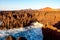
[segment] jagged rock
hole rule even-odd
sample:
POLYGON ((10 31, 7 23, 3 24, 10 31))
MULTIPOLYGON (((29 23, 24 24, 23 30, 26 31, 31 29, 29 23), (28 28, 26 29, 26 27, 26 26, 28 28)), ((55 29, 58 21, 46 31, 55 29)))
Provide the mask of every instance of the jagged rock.
POLYGON ((57 28, 58 29, 60 29, 60 21, 57 21, 59 22, 53 25, 53 26, 57 28))
POLYGON ((16 40, 28 40, 24 37, 18 37, 18 39, 16 40))
POLYGON ((17 39, 12 36, 8 36, 7 38, 6 36, 6 40, 15 40, 17 39))
POLYGON ((60 40, 60 32, 57 32, 57 30, 53 30, 48 28, 42 28, 43 33, 44 37, 43 40, 60 40))
MULTIPOLYGON (((44 23, 45 25, 47 22, 53 25, 60 20, 60 11, 46 11, 48 12, 45 11, 41 12, 43 11, 35 10, 21 10, 19 11, 0 11, 0 20, 3 22, 0 29, 5 29, 3 28, 7 29, 16 28, 25 27, 32 21, 36 19, 37 20, 40 22, 44 23)), ((50 9, 49 7, 48 9, 50 9)), ((43 8, 43 10, 44 10, 44 9, 43 8)))

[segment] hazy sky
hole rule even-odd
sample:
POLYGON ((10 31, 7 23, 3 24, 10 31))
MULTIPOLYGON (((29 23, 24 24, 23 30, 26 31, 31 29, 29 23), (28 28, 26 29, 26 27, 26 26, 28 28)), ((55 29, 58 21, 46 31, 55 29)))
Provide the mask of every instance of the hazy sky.
POLYGON ((38 9, 46 7, 59 8, 60 8, 60 0, 0 0, 0 10, 10 10, 23 9, 30 8, 34 9, 38 9))

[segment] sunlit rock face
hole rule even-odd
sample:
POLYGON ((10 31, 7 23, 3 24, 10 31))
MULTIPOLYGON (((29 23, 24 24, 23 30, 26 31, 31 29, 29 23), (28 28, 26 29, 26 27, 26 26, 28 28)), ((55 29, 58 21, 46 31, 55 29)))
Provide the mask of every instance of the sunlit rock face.
POLYGON ((4 22, 0 21, 0 25, 2 25, 2 23, 4 22))
POLYGON ((0 30, 0 40, 3 40, 7 38, 5 37, 8 37, 10 35, 17 39, 20 37, 24 37, 28 40, 43 40, 43 36, 42 31, 43 24, 36 22, 32 23, 30 26, 23 28, 19 28, 15 29, 17 28, 6 30, 0 30))

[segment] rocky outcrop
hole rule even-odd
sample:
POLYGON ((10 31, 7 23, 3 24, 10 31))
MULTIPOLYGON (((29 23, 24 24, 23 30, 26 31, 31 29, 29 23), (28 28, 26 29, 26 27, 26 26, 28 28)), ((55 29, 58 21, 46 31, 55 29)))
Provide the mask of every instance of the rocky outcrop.
POLYGON ((57 24, 56 22, 53 26, 57 28, 58 29, 60 29, 60 22, 59 20, 57 24))
POLYGON ((24 37, 20 37, 16 40, 28 40, 24 37))
POLYGON ((12 36, 8 36, 7 38, 6 36, 6 40, 15 40, 17 39, 12 36))
MULTIPOLYGON (((40 10, 32 10, 32 9, 27 9, 27 10, 20 10, 18 11, 18 10, 17 11, 0 11, 0 29, 12 29, 12 28, 20 28, 20 27, 25 27, 29 25, 31 21, 37 20, 38 22, 42 22, 43 24, 46 24, 48 23, 53 26, 55 23, 57 23, 58 21, 60 21, 60 11, 54 11, 53 9, 48 7, 47 8, 43 8, 43 10, 51 10, 51 11, 40 11, 40 10), (53 11, 52 11, 53 10, 53 11)), ((48 27, 48 26, 47 26, 48 27)))
POLYGON ((44 37, 43 40, 60 40, 60 32, 57 32, 57 30, 53 30, 48 28, 42 28, 44 37))
POLYGON ((33 20, 36 20, 36 18, 32 16, 35 14, 31 12, 31 14, 23 10, 21 11, 1 11, 0 14, 0 20, 1 22, 0 21, 1 26, 0 24, 0 29, 8 29, 15 28, 24 27, 28 24, 33 20), (2 25, 1 23, 2 22, 2 25))

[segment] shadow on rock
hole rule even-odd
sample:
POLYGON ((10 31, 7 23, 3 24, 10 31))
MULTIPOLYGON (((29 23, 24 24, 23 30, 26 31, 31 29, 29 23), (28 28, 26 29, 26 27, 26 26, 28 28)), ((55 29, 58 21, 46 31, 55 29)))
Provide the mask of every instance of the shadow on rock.
POLYGON ((9 36, 5 39, 8 40, 15 40, 17 39, 12 36, 9 36))
POLYGON ((59 22, 53 25, 55 27, 58 29, 60 29, 60 20, 59 22))
POLYGON ((57 30, 53 30, 46 28, 42 28, 44 37, 43 40, 60 40, 60 32, 55 31, 57 30))
POLYGON ((20 37, 16 40, 28 40, 24 37, 20 37))

